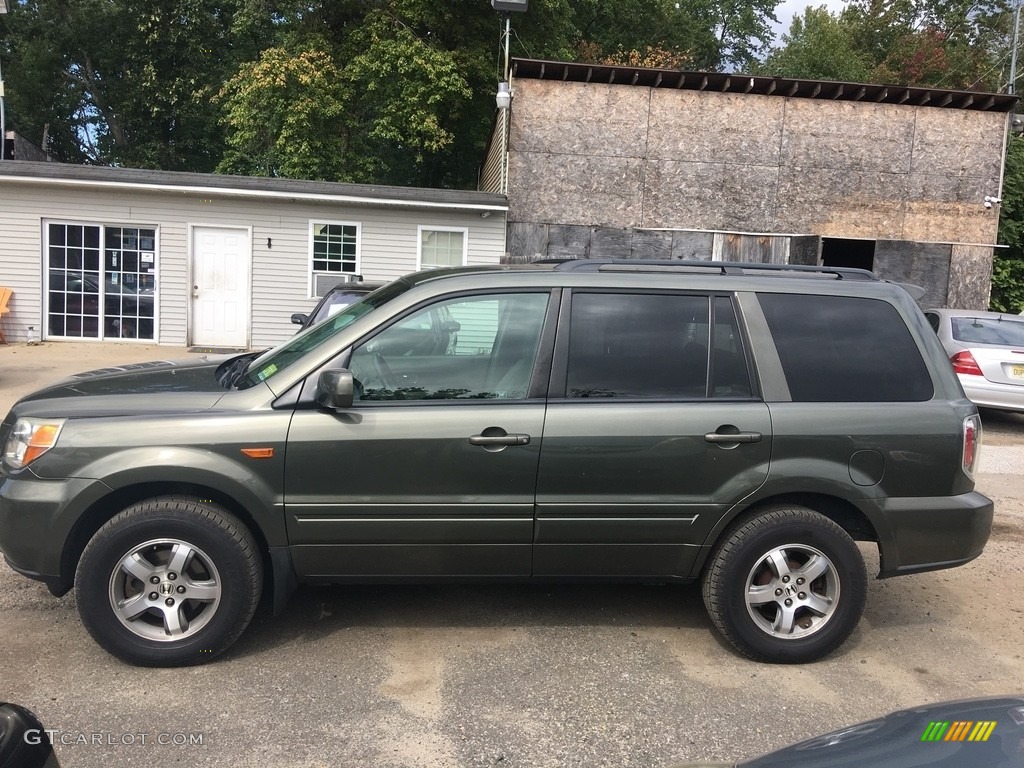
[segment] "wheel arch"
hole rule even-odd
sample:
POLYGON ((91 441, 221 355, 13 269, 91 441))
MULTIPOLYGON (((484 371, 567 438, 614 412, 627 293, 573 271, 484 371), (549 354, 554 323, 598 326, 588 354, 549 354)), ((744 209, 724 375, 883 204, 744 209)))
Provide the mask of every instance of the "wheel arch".
POLYGON ((135 484, 116 489, 94 502, 80 515, 65 542, 60 561, 60 583, 50 589, 54 594, 63 595, 73 587, 77 565, 87 544, 102 526, 124 509, 132 504, 157 497, 176 496, 211 502, 222 507, 240 520, 254 537, 259 548, 265 573, 271 573, 273 578, 264 580, 264 594, 271 590, 278 577, 279 564, 274 562, 266 535, 250 511, 230 494, 218 489, 194 482, 155 481, 135 484))
POLYGON ((745 507, 735 510, 729 515, 724 516, 710 533, 703 546, 691 572, 691 577, 699 577, 705 570, 710 560, 711 553, 719 543, 725 539, 729 532, 770 507, 789 505, 805 507, 836 523, 855 541, 881 542, 878 530, 863 511, 847 500, 826 494, 811 492, 794 492, 778 494, 763 498, 745 507))

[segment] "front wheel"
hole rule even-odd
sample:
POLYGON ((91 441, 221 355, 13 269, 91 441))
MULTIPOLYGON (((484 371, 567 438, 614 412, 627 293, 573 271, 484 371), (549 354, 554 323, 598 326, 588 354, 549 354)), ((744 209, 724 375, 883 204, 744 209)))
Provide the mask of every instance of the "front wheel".
POLYGON ((767 509, 728 532, 712 554, 704 575, 703 594, 708 613, 718 630, 743 654, 758 661, 781 663, 802 663, 817 660, 841 646, 856 626, 864 609, 867 587, 865 564, 853 540, 836 523, 809 509, 797 506, 780 506, 767 509))
POLYGON ((162 497, 133 504, 110 520, 93 536, 82 555, 76 575, 76 599, 83 625, 102 648, 127 662, 144 666, 179 666, 206 662, 226 650, 246 628, 255 610, 262 587, 262 561, 253 537, 241 521, 216 504, 178 497, 162 497))

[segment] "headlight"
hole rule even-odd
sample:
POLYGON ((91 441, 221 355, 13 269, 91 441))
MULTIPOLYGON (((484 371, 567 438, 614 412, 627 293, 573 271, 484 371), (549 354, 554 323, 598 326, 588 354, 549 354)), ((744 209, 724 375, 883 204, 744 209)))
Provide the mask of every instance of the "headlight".
POLYGON ((41 456, 55 445, 65 420, 61 419, 49 420, 30 418, 22 418, 16 422, 8 438, 3 455, 4 461, 14 469, 20 469, 28 465, 41 456))

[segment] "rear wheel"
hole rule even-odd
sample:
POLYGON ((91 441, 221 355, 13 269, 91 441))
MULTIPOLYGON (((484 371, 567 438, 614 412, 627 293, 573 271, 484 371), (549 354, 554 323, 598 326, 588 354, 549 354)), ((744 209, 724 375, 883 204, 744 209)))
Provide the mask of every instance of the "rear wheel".
POLYGON ((868 587, 864 562, 853 540, 834 522, 807 508, 796 506, 770 507, 728 532, 711 556, 703 581, 704 602, 715 626, 741 652, 754 660, 783 663, 813 662, 833 651, 849 637, 862 615, 868 587))
POLYGON ((130 663, 146 666, 178 666, 205 662, 219 655, 235 641, 251 620, 262 589, 262 561, 253 537, 241 521, 216 504, 178 497, 163 497, 137 503, 115 516, 94 535, 83 553, 76 576, 76 596, 80 616, 89 633, 106 651, 130 663))

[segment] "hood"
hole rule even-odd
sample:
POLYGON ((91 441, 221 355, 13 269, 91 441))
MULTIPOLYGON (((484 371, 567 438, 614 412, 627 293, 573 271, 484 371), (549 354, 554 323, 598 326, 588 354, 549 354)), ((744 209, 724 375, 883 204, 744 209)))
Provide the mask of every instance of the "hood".
POLYGON ((19 400, 12 412, 17 416, 74 417, 96 415, 119 415, 140 412, 205 410, 214 406, 228 390, 221 384, 216 374, 219 366, 231 357, 205 358, 195 361, 155 361, 104 368, 77 374, 33 392, 19 400))
POLYGON ((890 713, 884 717, 829 733, 738 764, 738 768, 866 768, 913 768, 963 766, 974 768, 994 768, 998 766, 1020 766, 1020 756, 1024 750, 1024 696, 1015 695, 939 703, 890 713))

